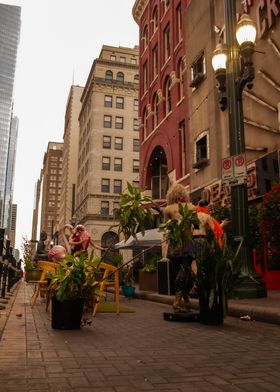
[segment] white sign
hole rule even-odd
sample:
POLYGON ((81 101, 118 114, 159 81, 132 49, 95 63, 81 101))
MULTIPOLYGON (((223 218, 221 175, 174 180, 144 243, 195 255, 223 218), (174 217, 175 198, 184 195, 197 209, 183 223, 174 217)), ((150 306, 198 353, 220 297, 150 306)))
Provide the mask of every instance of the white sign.
POLYGON ((228 184, 236 185, 243 184, 247 179, 246 162, 245 158, 245 154, 239 154, 230 157, 224 158, 222 160, 222 183, 225 184, 230 185, 228 184))
POLYGON ((233 168, 233 162, 232 157, 229 157, 222 159, 222 182, 224 183, 228 183, 232 181, 234 177, 233 168))
POLYGON ((238 183, 244 183, 246 178, 247 178, 247 174, 246 165, 245 154, 241 154, 233 156, 233 166, 234 176, 238 181, 238 183))

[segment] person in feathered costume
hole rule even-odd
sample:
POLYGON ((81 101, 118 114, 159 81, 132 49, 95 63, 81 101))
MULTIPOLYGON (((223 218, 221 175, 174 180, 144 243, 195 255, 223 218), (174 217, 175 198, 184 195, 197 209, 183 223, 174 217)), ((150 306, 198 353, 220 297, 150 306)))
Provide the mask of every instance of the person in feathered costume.
POLYGON ((223 220, 220 224, 214 217, 212 217, 207 207, 208 203, 207 201, 203 200, 201 200, 198 205, 195 206, 195 207, 198 212, 202 212, 207 214, 210 215, 214 225, 214 234, 217 240, 219 246, 222 248, 223 236, 223 227, 229 223, 229 220, 227 219, 223 220))

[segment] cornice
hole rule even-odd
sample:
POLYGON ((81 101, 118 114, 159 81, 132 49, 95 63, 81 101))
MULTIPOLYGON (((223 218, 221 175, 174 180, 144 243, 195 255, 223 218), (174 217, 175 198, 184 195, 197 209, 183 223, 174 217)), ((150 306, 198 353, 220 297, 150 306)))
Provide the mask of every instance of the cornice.
POLYGON ((148 0, 136 0, 132 10, 132 14, 134 19, 138 25, 139 25, 141 17, 145 9, 148 4, 148 0))

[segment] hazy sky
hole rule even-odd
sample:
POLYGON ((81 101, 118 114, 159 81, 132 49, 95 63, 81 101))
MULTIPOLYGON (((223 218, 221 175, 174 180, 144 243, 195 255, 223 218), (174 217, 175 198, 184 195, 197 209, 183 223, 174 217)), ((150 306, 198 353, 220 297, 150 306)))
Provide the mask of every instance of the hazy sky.
POLYGON ((132 10, 135 0, 5 0, 0 0, 1 3, 22 6, 21 17, 22 22, 14 91, 14 115, 19 116, 19 134, 18 138, 14 190, 14 201, 18 206, 16 248, 20 247, 23 235, 31 236, 32 216, 34 201, 35 182, 39 177, 48 141, 63 141, 65 107, 70 87, 72 83, 84 86, 92 64, 93 60, 98 57, 103 44, 132 47, 138 44, 138 27, 132 16, 132 10))

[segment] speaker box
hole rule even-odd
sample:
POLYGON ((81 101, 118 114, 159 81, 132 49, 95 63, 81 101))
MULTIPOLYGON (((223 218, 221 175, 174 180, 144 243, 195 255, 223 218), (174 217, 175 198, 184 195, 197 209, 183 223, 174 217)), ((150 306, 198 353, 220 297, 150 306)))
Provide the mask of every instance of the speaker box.
POLYGON ((159 294, 170 295, 174 295, 175 293, 175 279, 179 269, 180 265, 177 263, 173 261, 173 262, 169 260, 167 261, 158 261, 158 266, 157 270, 158 276, 158 292, 159 294))

